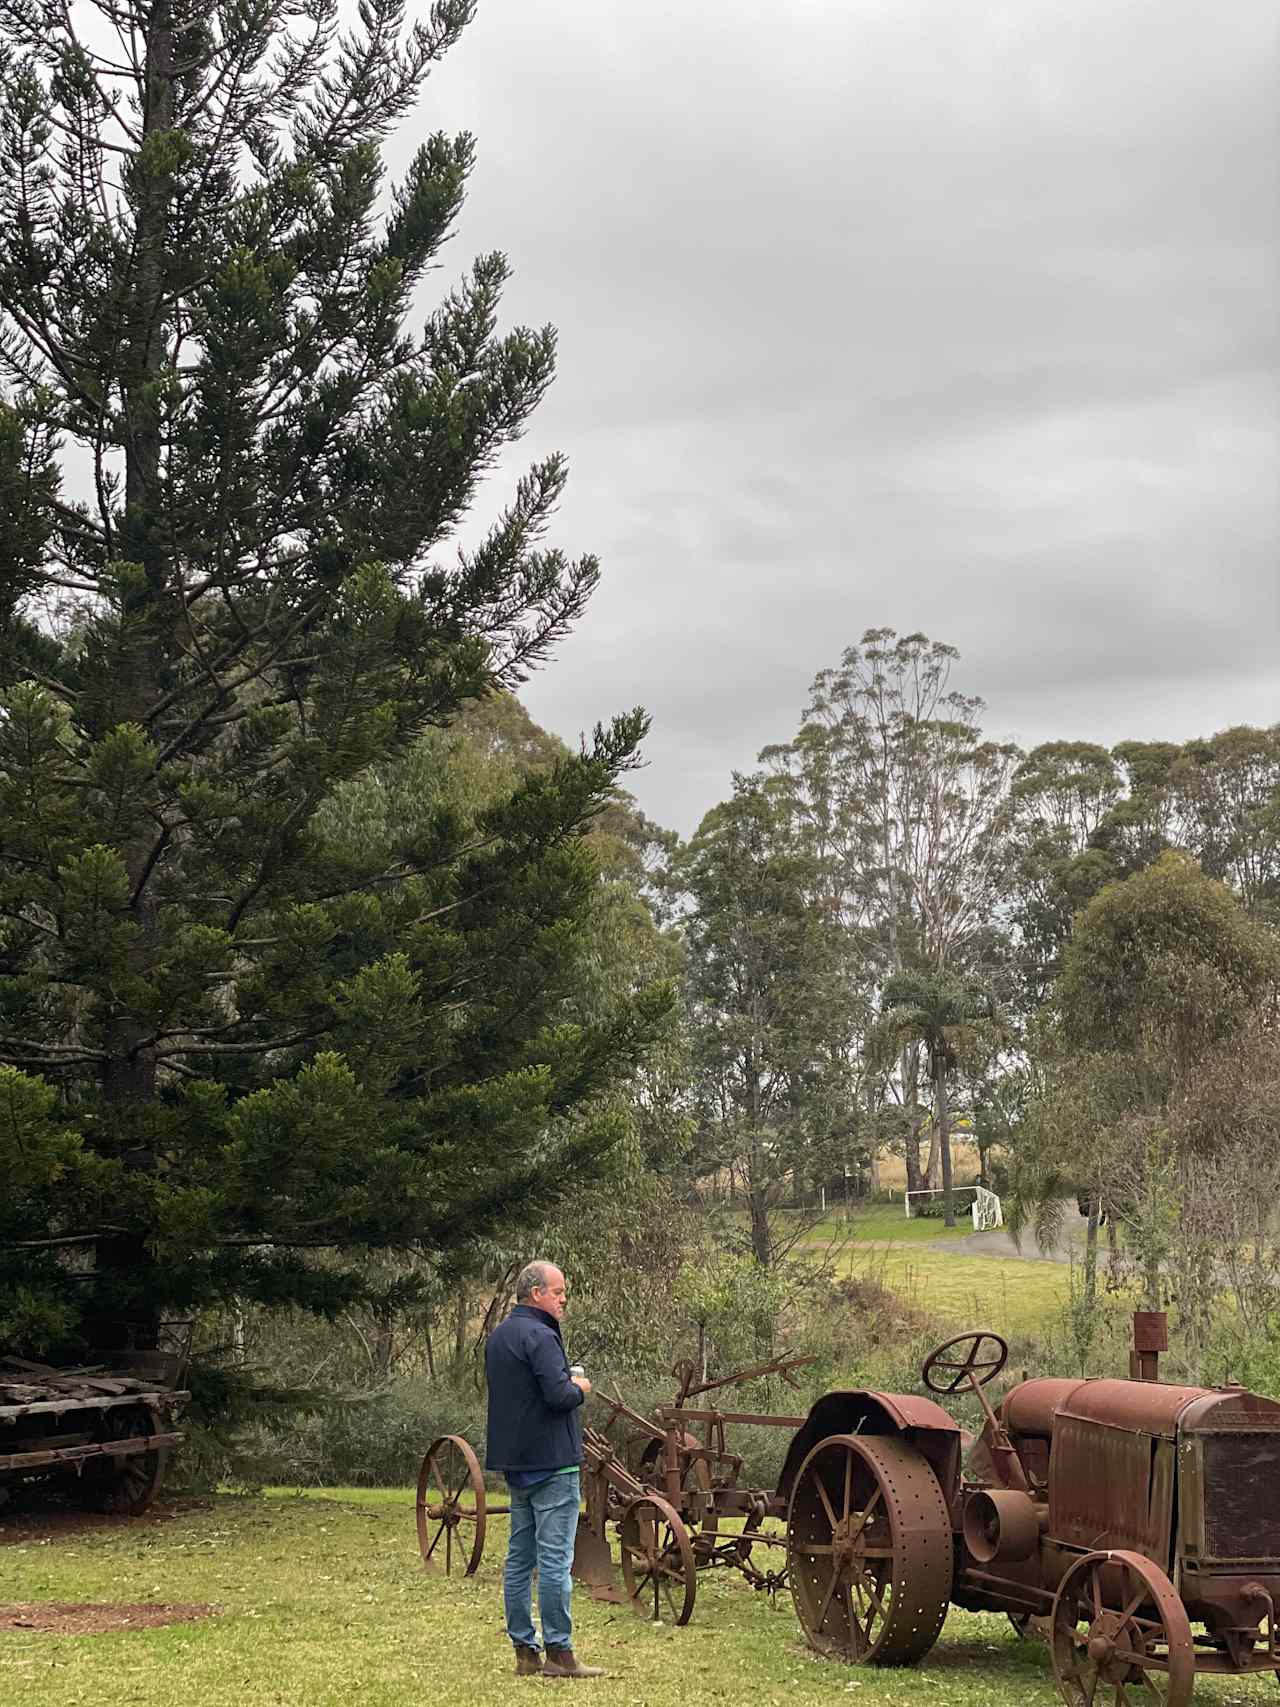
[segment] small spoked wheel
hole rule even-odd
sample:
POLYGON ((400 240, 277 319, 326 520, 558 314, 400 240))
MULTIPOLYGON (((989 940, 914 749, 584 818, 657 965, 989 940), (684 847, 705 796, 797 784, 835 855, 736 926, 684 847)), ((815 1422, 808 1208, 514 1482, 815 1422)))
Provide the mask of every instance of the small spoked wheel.
POLYGON ((819 1442, 806 1457, 793 1486, 787 1520, 788 1575, 797 1613, 809 1644, 820 1654, 850 1663, 911 1664, 923 1657, 935 1643, 948 1609, 953 1574, 953 1543, 948 1509, 932 1467, 915 1448, 896 1438, 836 1435, 819 1442))
POLYGON ((696 1568, 692 1544, 683 1521, 670 1503, 652 1492, 636 1498, 626 1507, 620 1527, 621 1559, 625 1587, 636 1613, 657 1622, 665 1616, 672 1624, 686 1625, 692 1613, 696 1590, 696 1568))
POLYGON ((486 1523, 485 1485, 477 1457, 465 1438, 450 1435, 435 1440, 424 1457, 417 1485, 416 1516, 419 1545, 425 1567, 442 1566, 447 1575, 457 1567, 465 1575, 475 1574, 483 1553, 486 1523))
POLYGON ((922 1381, 929 1390, 939 1395, 950 1395, 968 1387, 973 1380, 980 1386, 988 1383, 1003 1369, 1008 1357, 1008 1343, 1000 1336, 988 1330, 977 1330, 958 1335, 934 1349, 924 1363, 921 1374, 922 1381))
MULTIPOLYGON (((149 1508, 162 1482, 168 1449, 161 1447, 149 1450, 129 1452, 120 1456, 106 1455, 89 1460, 84 1467, 81 1484, 83 1501, 90 1509, 119 1516, 139 1515, 149 1508)), ((162 1431, 161 1418, 151 1407, 140 1406, 106 1413, 104 1425, 111 1438, 125 1442, 144 1439, 162 1431)))
POLYGON ((1072 1707, 1185 1707, 1191 1702, 1195 1670, 1193 1640, 1185 1607, 1164 1572, 1149 1559, 1128 1550, 1089 1554, 1073 1563, 1059 1586, 1052 1617, 1051 1640, 1054 1671, 1062 1698, 1072 1707))

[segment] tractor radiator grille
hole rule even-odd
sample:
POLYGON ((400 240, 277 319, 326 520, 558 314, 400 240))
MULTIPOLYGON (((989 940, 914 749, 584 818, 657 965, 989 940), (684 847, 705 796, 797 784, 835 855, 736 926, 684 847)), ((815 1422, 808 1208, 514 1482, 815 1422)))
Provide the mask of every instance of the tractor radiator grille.
POLYGON ((1280 1432, 1204 1434, 1204 1487, 1205 1553, 1210 1559, 1252 1559, 1280 1557, 1280 1432))

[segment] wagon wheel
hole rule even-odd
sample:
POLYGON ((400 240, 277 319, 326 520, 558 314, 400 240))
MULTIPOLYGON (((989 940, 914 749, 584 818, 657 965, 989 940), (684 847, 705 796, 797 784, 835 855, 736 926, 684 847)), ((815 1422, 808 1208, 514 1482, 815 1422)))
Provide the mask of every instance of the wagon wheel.
POLYGON ((1168 1577, 1151 1560, 1129 1550, 1092 1553, 1076 1561, 1063 1578, 1054 1603, 1051 1632, 1054 1671, 1062 1697, 1072 1707, 1185 1707, 1192 1696, 1195 1668, 1192 1634, 1185 1608, 1168 1577))
MULTIPOLYGON (((91 1509, 116 1515, 129 1516, 141 1514, 152 1504, 162 1480, 169 1449, 163 1447, 119 1457, 103 1456, 86 1462, 81 1481, 83 1503, 91 1509)), ((138 1406, 121 1412, 108 1413, 103 1424, 112 1439, 142 1438, 161 1431, 160 1415, 150 1407, 138 1406)))
POLYGON ((451 1574, 456 1559, 464 1575, 471 1575, 478 1569, 483 1552, 486 1523, 486 1498, 483 1478, 476 1455, 465 1439, 452 1435, 438 1438, 425 1455, 418 1480, 416 1502, 417 1533, 424 1566, 443 1563, 446 1574, 451 1574))
POLYGON ((970 1330, 936 1347, 929 1355, 922 1368, 921 1379, 928 1390, 941 1395, 951 1395, 967 1386, 971 1378, 980 1386, 988 1383, 1003 1369, 1008 1357, 1008 1343, 1000 1336, 988 1330, 970 1330))
POLYGON ((647 1494, 634 1499, 626 1508, 620 1528, 621 1559, 625 1588, 638 1614, 659 1622, 664 1606, 673 1624, 684 1625, 691 1618, 696 1590, 696 1569, 693 1550, 686 1527, 675 1509, 659 1495, 647 1494))
POLYGON ((910 1664, 924 1656, 936 1641, 948 1609, 953 1567, 952 1533, 948 1511, 934 1471, 916 1450, 897 1438, 834 1435, 816 1444, 804 1461, 793 1486, 787 1518, 787 1551, 790 1583, 798 1617, 811 1646, 822 1654, 851 1663, 910 1664))

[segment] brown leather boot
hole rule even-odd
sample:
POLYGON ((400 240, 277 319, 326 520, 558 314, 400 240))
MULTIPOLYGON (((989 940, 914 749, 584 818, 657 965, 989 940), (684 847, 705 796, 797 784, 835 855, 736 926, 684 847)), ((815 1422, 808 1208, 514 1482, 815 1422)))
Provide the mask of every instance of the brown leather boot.
POLYGON ((546 1652, 546 1661, 541 1674, 547 1678, 594 1678, 607 1675, 603 1668, 583 1665, 578 1661, 572 1649, 568 1647, 556 1647, 548 1645, 546 1652))
POLYGON ((538 1649, 518 1644, 514 1644, 516 1662, 514 1675, 518 1677, 543 1675, 543 1657, 538 1649))

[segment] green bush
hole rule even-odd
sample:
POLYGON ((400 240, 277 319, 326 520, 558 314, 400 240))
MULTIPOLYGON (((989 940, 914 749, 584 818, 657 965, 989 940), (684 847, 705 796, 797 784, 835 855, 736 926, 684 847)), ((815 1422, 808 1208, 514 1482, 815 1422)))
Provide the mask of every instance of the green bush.
MULTIPOLYGON (((945 1196, 940 1195, 914 1200, 912 1206, 912 1218, 944 1219, 946 1211, 945 1196)), ((954 1188, 952 1194, 955 1213, 957 1217, 968 1215, 976 1198, 976 1188, 969 1186, 954 1188)))
POLYGON ((414 1377, 397 1382, 389 1389, 370 1398, 327 1405, 322 1412, 296 1417, 284 1428, 265 1432, 262 1443, 274 1457, 276 1468, 271 1480, 282 1485, 400 1486, 415 1483, 426 1448, 440 1435, 457 1434, 468 1440, 484 1463, 485 1399, 470 1382, 457 1385, 414 1377))
POLYGON ((483 1463, 485 1400, 472 1384, 454 1385, 415 1378, 403 1380, 375 1395, 354 1399, 326 1398, 314 1401, 306 1411, 293 1409, 274 1416, 261 1413, 232 1431, 223 1422, 216 1427, 198 1418, 186 1425, 187 1439, 175 1461, 168 1485, 175 1491, 225 1487, 251 1492, 266 1486, 403 1486, 415 1483, 425 1450, 439 1435, 458 1434, 470 1441, 483 1463))

